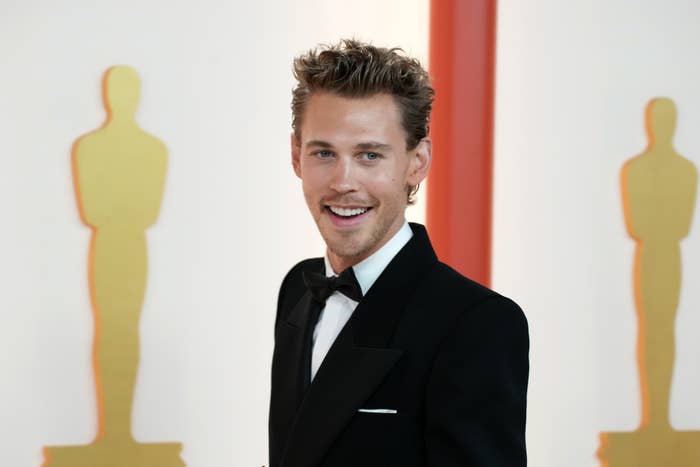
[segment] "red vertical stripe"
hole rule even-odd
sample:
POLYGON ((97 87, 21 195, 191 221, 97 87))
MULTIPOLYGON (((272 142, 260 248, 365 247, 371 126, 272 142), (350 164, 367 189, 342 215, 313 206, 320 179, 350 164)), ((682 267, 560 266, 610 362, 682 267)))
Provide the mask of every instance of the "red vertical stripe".
POLYGON ((430 35, 430 69, 436 93, 431 125, 431 134, 433 141, 433 158, 427 193, 427 225, 438 256, 463 274, 485 285, 490 283, 491 264, 492 158, 496 14, 496 0, 431 0, 430 35))

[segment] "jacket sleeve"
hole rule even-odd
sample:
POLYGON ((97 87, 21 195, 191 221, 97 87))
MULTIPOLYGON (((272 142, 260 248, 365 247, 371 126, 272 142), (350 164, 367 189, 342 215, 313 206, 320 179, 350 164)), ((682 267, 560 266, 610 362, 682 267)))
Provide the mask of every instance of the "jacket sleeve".
POLYGON ((432 467, 523 467, 527 464, 525 442, 526 399, 529 367, 528 359, 529 341, 526 318, 518 305, 504 297, 495 294, 462 312, 448 335, 442 343, 435 360, 426 391, 426 448, 428 465, 432 467))

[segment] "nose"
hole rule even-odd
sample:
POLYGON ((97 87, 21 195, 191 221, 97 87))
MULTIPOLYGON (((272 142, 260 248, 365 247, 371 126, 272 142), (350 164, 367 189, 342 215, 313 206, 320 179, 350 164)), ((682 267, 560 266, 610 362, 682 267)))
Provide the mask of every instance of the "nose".
POLYGON ((343 156, 339 156, 334 165, 333 165, 330 183, 330 188, 339 193, 345 193, 355 191, 357 187, 355 177, 352 160, 352 157, 343 156))

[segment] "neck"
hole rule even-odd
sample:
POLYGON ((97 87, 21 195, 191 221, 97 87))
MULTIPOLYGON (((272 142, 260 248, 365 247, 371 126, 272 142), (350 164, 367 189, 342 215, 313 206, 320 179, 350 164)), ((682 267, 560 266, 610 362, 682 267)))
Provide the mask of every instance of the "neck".
POLYGON ((337 275, 346 269, 355 265, 359 263, 364 259, 370 255, 354 257, 346 257, 337 255, 328 249, 327 254, 330 263, 333 269, 333 272, 337 275))

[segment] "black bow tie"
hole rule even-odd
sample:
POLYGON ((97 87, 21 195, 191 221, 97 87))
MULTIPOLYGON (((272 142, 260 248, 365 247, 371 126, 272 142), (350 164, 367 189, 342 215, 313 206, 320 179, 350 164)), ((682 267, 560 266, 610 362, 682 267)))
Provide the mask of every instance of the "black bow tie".
POLYGON ((361 288, 351 267, 347 267, 339 276, 328 277, 323 274, 307 271, 303 271, 303 280, 315 300, 323 306, 330 295, 336 291, 359 303, 363 296, 361 288))

